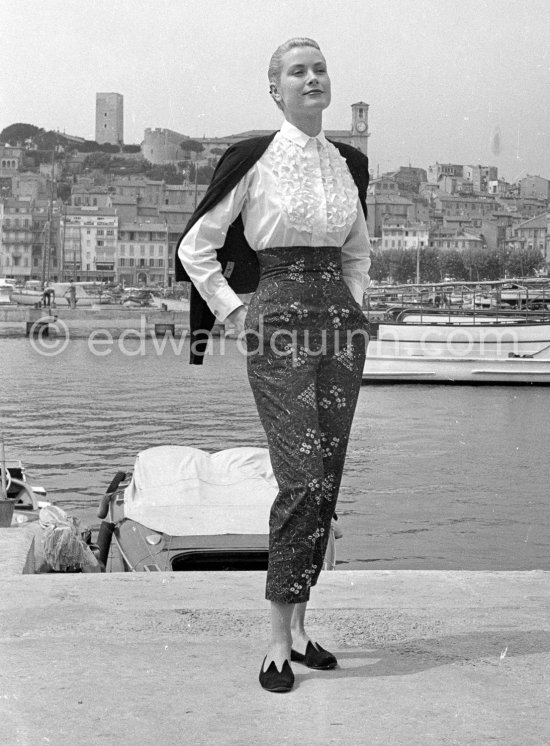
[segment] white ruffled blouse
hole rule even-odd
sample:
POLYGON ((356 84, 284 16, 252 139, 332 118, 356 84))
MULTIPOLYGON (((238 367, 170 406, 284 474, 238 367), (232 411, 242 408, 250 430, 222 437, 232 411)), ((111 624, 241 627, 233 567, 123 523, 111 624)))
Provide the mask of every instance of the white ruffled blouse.
POLYGON ((285 121, 265 152, 229 194, 196 222, 180 244, 178 254, 191 280, 216 317, 222 321, 243 302, 229 286, 216 257, 216 249, 223 247, 228 228, 241 212, 245 236, 250 246, 257 251, 272 247, 315 246, 342 247, 343 277, 356 301, 361 304, 364 290, 369 281, 370 243, 366 224, 355 184, 344 159, 322 132, 313 138, 285 121))

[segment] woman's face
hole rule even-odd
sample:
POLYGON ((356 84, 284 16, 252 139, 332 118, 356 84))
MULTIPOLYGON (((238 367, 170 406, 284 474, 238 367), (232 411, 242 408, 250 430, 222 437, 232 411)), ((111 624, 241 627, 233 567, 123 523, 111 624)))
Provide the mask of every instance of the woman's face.
POLYGON ((320 112, 329 106, 331 98, 331 85, 324 56, 318 49, 311 47, 295 47, 286 52, 282 59, 280 83, 271 85, 272 94, 276 101, 282 104, 285 115, 292 118, 296 116, 301 117, 308 113, 320 112))

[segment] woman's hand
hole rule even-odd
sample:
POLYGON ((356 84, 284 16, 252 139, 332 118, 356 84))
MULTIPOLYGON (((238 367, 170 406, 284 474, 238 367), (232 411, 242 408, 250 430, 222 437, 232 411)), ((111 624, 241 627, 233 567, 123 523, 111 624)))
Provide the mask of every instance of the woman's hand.
POLYGON ((247 311, 245 305, 240 305, 233 311, 227 316, 226 321, 230 323, 234 328, 235 334, 239 335, 240 333, 244 331, 244 324, 246 316, 247 311))

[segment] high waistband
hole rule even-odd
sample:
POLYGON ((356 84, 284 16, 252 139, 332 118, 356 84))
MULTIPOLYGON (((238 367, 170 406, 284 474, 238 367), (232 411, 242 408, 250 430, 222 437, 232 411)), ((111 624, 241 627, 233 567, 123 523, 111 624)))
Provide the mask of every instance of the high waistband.
POLYGON ((341 256, 341 247, 314 246, 293 246, 291 247, 278 247, 265 249, 257 252, 261 275, 260 281, 275 275, 286 275, 288 279, 300 282, 303 274, 320 273, 324 275, 324 279, 340 280, 342 275, 341 256))

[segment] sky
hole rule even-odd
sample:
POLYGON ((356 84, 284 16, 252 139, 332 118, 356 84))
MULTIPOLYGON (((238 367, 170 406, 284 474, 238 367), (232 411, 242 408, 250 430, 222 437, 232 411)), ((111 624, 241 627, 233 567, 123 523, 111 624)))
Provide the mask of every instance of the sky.
POLYGON ((0 129, 19 121, 91 139, 95 137, 95 92, 114 91, 124 95, 124 142, 140 144, 146 127, 169 128, 192 137, 218 137, 254 129, 278 129, 282 116, 268 95, 267 67, 271 54, 280 43, 296 35, 317 39, 327 60, 332 82, 332 102, 324 117, 325 129, 348 129, 351 124, 351 104, 361 100, 369 103, 369 159, 375 175, 409 164, 425 168, 437 161, 498 166, 500 176, 512 182, 528 174, 550 177, 550 5, 546 0, 211 0, 0 0, 2 43, 0 51, 0 129))

